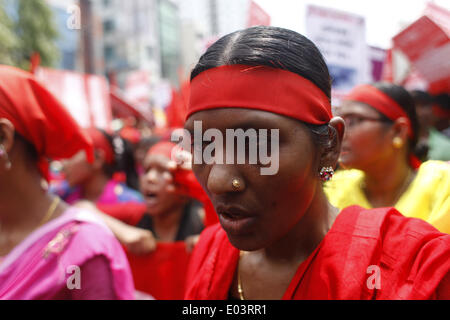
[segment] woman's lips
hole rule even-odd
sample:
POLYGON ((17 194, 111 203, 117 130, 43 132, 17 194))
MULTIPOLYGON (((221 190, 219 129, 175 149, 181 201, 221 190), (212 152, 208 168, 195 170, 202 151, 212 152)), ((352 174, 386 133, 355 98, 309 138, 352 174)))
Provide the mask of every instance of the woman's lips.
POLYGON ((254 225, 257 220, 257 217, 240 208, 236 207, 230 207, 218 206, 217 211, 219 216, 219 220, 222 226, 227 233, 234 235, 241 235, 247 232, 254 225))

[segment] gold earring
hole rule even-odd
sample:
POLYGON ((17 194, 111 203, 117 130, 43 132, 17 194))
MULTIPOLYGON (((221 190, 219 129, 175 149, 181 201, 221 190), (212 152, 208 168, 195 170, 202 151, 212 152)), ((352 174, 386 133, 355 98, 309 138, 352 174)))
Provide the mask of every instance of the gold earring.
POLYGON ((398 149, 402 147, 404 143, 403 141, 404 140, 399 137, 395 137, 392 142, 394 147, 398 149))

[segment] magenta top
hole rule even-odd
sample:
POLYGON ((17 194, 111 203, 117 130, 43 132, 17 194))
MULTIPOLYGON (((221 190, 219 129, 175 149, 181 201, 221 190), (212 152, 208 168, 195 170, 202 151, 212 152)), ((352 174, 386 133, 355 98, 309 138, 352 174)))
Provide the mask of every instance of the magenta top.
POLYGON ((0 261, 0 299, 29 300, 74 299, 134 299, 134 285, 128 261, 122 248, 110 230, 92 213, 86 210, 72 207, 59 217, 49 222, 32 233, 0 261))

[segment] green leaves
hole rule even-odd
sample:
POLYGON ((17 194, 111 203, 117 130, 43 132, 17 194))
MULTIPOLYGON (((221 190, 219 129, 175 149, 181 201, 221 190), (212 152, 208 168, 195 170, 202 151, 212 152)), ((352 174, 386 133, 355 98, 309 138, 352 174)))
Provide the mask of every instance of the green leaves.
POLYGON ((5 0, 0 0, 0 44, 0 63, 12 65, 28 70, 30 65, 30 59, 33 54, 37 52, 41 58, 41 65, 46 66, 53 66, 55 62, 59 59, 59 52, 54 41, 58 38, 58 32, 54 21, 52 12, 44 0, 22 0, 14 1, 14 5, 17 12, 17 17, 14 21, 6 13, 6 4, 5 0))

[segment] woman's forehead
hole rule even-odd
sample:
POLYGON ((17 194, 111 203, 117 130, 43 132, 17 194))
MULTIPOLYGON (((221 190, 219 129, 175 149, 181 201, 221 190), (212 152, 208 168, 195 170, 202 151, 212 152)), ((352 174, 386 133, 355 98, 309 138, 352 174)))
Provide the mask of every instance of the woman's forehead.
POLYGON ((201 121, 203 130, 211 128, 223 129, 246 128, 253 128, 258 129, 262 128, 271 129, 279 129, 297 122, 296 120, 275 113, 259 110, 240 108, 232 107, 234 108, 220 108, 200 111, 193 114, 187 119, 185 128, 191 131, 194 129, 194 122, 201 121))
POLYGON ((171 160, 164 155, 158 154, 148 154, 150 155, 146 155, 144 161, 144 167, 148 168, 151 167, 166 168, 168 163, 171 160))
POLYGON ((354 115, 369 116, 373 116, 375 117, 379 115, 378 111, 372 107, 364 103, 353 101, 344 101, 341 106, 337 107, 334 111, 335 115, 339 116, 354 115))

